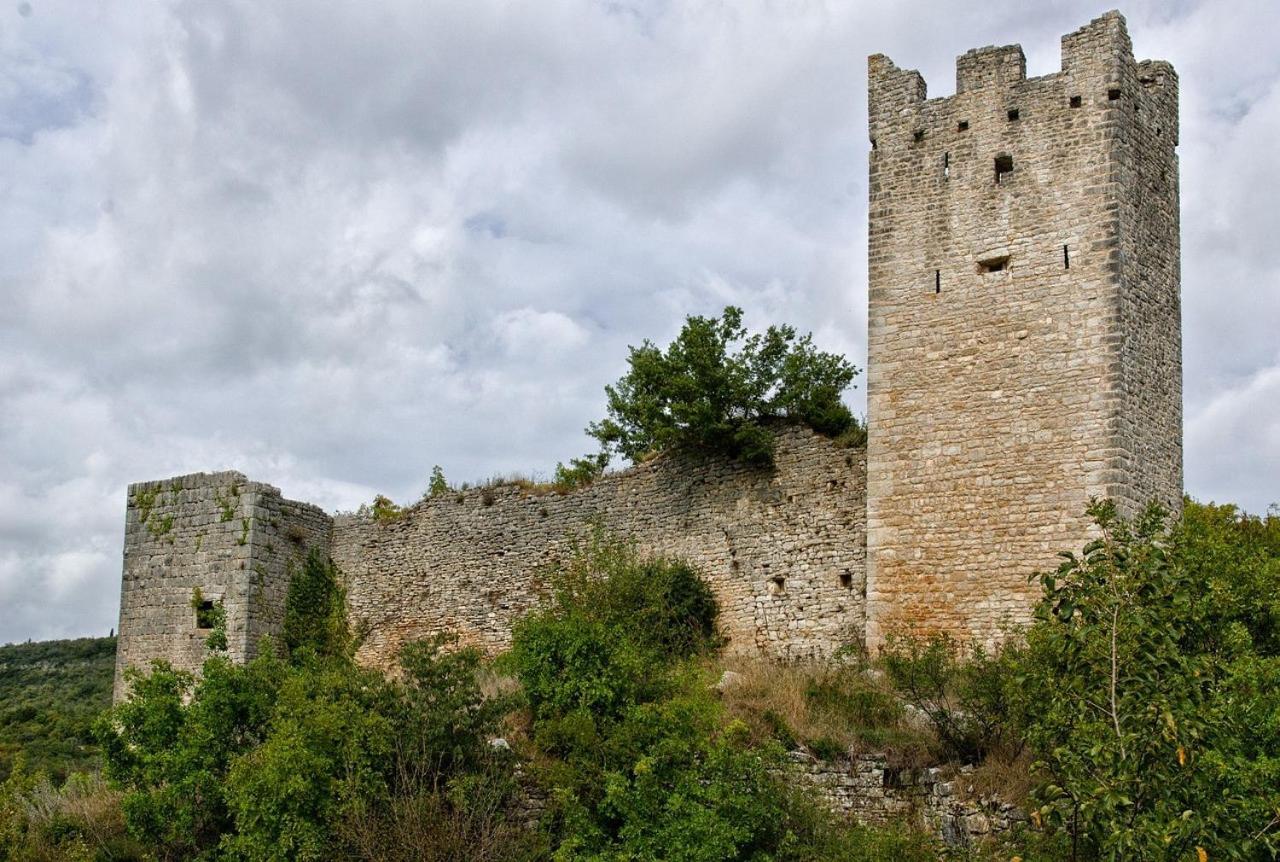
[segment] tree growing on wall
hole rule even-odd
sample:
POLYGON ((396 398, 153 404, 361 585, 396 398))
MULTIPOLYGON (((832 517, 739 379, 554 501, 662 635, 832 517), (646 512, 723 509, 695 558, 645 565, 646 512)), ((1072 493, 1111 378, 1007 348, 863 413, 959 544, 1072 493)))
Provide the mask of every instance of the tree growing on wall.
POLYGON ((648 341, 630 349, 628 372, 616 383, 606 387, 607 417, 588 426, 587 432, 600 442, 604 453, 638 460, 652 452, 682 449, 726 455, 747 463, 770 464, 774 453, 774 426, 796 422, 833 437, 858 429, 858 422, 841 398, 859 371, 842 356, 817 350, 810 335, 798 336, 790 325, 771 326, 763 333, 747 334, 741 308, 729 306, 719 318, 690 316, 674 342, 663 350, 648 341))

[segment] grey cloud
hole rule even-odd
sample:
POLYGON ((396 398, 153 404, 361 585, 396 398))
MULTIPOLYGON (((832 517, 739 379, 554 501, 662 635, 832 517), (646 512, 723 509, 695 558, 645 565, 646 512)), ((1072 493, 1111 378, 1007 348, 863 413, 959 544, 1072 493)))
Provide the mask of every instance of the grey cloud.
MULTIPOLYGON (((0 207, 0 640, 102 631, 114 625, 125 483, 203 469, 235 468, 330 508, 352 508, 378 492, 416 498, 436 463, 456 482, 514 470, 542 472, 591 448, 581 428, 602 409, 602 386, 623 372, 627 344, 670 339, 684 316, 740 303, 754 326, 785 320, 865 364, 865 55, 880 50, 927 75, 931 96, 953 91, 955 54, 982 43, 1022 41, 1033 75, 1057 69, 1058 37, 1104 10, 1102 3, 884 4, 553 3, 365 4, 248 3, 94 4, 49 0, 0 30, 0 57, 24 57, 1 88, 0 207)), ((1211 3, 1140 1, 1127 10, 1138 53, 1174 61, 1183 80, 1184 273, 1189 491, 1261 508, 1276 498, 1273 370, 1279 312, 1271 149, 1280 117, 1274 42, 1280 10, 1259 0, 1226 17, 1211 3)))

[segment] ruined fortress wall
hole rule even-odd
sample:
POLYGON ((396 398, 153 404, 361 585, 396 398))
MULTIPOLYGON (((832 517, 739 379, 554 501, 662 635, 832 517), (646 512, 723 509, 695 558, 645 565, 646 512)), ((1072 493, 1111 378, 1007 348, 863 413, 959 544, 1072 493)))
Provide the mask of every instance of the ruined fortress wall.
POLYGON ((1112 12, 1062 39, 1062 72, 1028 80, 1019 46, 977 49, 958 58, 956 95, 927 101, 923 78, 879 55, 870 58, 869 376, 867 641, 874 647, 890 630, 945 631, 962 638, 996 639, 1005 626, 1026 622, 1036 594, 1027 574, 1054 565, 1057 552, 1081 546, 1090 533, 1082 511, 1090 497, 1177 496, 1181 481, 1177 303, 1177 208, 1173 77, 1166 64, 1135 64, 1122 16, 1112 12), (1134 130, 1143 124, 1164 129, 1159 147, 1134 130))
POLYGON ((594 521, 616 535, 633 537, 643 551, 683 558, 698 567, 717 594, 730 647, 789 657, 824 655, 861 635, 863 625, 865 465, 861 450, 842 449, 807 430, 792 429, 780 434, 775 470, 746 467, 725 460, 664 457, 603 477, 588 487, 566 494, 528 493, 514 485, 452 493, 423 500, 398 519, 384 524, 365 518, 339 517, 335 522, 331 554, 347 578, 350 615, 370 626, 359 660, 381 666, 390 666, 401 643, 445 630, 459 633, 464 641, 495 651, 508 645, 513 621, 536 604, 541 568, 565 554, 572 538, 583 536, 594 521))
POLYGON ((312 544, 324 547, 328 542, 329 518, 319 508, 284 500, 273 486, 251 482, 238 472, 196 474, 131 485, 128 492, 115 693, 116 700, 124 693, 123 670, 128 666, 144 668, 153 660, 162 659, 181 670, 197 671, 208 654, 204 641, 210 631, 198 628, 192 598, 197 587, 205 600, 222 604, 226 612, 229 657, 240 661, 252 656, 262 635, 275 633, 282 614, 288 567, 312 544))

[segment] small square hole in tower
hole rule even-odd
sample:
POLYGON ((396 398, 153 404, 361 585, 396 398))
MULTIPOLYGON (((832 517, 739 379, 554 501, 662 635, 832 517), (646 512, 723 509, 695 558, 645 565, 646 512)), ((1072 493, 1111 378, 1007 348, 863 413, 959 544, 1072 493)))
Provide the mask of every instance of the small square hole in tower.
POLYGON ((782 595, 785 591, 785 577, 781 576, 773 576, 770 580, 768 585, 769 593, 775 596, 782 595))
POLYGON ((1001 182, 1002 178, 1013 171, 1014 165, 1012 156, 1007 154, 1000 154, 995 157, 994 162, 995 178, 997 183, 1001 182))
POLYGON ((839 580, 841 587, 847 590, 852 588, 852 575, 848 572, 839 574, 839 580))
POLYGON ((1007 117, 1009 121, 1016 121, 1020 119, 1020 113, 1019 109, 1015 108, 1013 109, 1009 109, 1007 113, 1007 117))
POLYGON ((1010 259, 1008 255, 1001 255, 988 258, 978 261, 978 271, 982 274, 1007 271, 1010 259))
POLYGON ((913 132, 913 138, 914 142, 918 143, 924 140, 925 134, 925 130, 920 129, 913 132))
POLYGON ((957 132, 964 132, 968 130, 970 126, 969 121, 963 120, 958 122, 957 127, 957 132))
POLYGON ((203 600, 195 607, 195 625, 197 629, 207 630, 213 628, 216 622, 215 603, 210 600, 203 600))
POLYGON ((1112 88, 1108 90, 1107 96, 1109 101, 1115 101, 1121 99, 1121 90, 1118 88, 1112 88))
POLYGON ((1071 108, 1080 108, 1082 105, 1082 97, 1079 95, 1075 95, 1070 97, 1069 104, 1071 108))

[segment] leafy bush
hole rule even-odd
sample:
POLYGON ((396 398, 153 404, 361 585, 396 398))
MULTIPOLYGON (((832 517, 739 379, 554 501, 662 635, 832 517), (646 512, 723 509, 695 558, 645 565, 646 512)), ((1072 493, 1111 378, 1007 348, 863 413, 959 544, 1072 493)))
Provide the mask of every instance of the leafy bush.
MULTIPOLYGON (((124 792, 122 806, 130 832, 165 857, 222 856, 245 859, 328 859, 357 855, 373 847, 413 847, 425 831, 467 821, 456 808, 468 804, 464 788, 482 789, 506 806, 516 787, 487 741, 511 703, 486 700, 477 681, 480 657, 474 650, 451 650, 453 640, 442 637, 404 647, 399 678, 354 665, 337 572, 332 563, 314 553, 293 576, 286 605, 285 633, 290 649, 287 659, 276 655, 268 642, 257 658, 240 666, 219 655, 206 660, 199 678, 157 663, 149 674, 130 673, 131 694, 98 725, 110 779, 124 792), (444 819, 430 824, 404 815, 431 811, 444 819), (379 840, 370 844, 367 829, 377 828, 379 840)), ((486 839, 488 828, 479 822, 475 838, 486 839)))
POLYGON ((558 461, 555 470, 553 484, 556 490, 563 492, 588 485, 603 473, 608 464, 609 458, 607 453, 601 453, 596 455, 571 459, 568 467, 558 461))
POLYGON ((1018 680, 1025 690, 1029 721, 1027 736, 1044 778, 1034 790, 1037 817, 1052 831, 1065 834, 1081 858, 1202 859, 1271 859, 1280 849, 1280 660, 1275 653, 1273 604, 1264 595, 1277 574, 1274 523, 1238 518, 1234 511, 1189 504, 1181 525, 1171 532, 1164 528, 1164 513, 1153 506, 1131 524, 1119 519, 1112 503, 1093 503, 1089 510, 1102 534, 1078 555, 1069 553, 1057 571, 1039 576, 1043 591, 1018 680))
POLYGON ((543 758, 535 762, 540 781, 552 791, 556 860, 796 860, 880 858, 867 848, 891 849, 906 859, 935 859, 927 840, 882 838, 879 832, 840 826, 811 807, 806 798, 789 788, 782 747, 774 742, 755 743, 746 724, 728 719, 699 658, 714 642, 716 607, 703 581, 685 564, 640 558, 630 546, 596 536, 551 576, 552 587, 541 608, 516 625, 509 662, 520 678, 533 709, 533 734, 543 758))
POLYGON ((994 752, 1016 755, 1021 746, 1022 718, 1013 670, 1018 664, 1020 652, 1016 643, 1008 643, 992 657, 979 647, 972 647, 968 654, 949 636, 937 634, 924 639, 892 634, 881 649, 880 664, 899 696, 927 718, 943 747, 943 756, 973 763, 994 752))
POLYGON ((286 596, 282 635, 283 644, 290 652, 309 651, 319 655, 335 656, 347 653, 355 647, 346 616, 345 592, 342 586, 340 573, 335 564, 316 548, 312 548, 302 564, 291 572, 290 582, 286 596))
POLYGON ((817 351, 809 334, 798 338, 791 326, 771 326, 765 333, 747 335, 740 308, 726 307, 720 319, 689 316, 681 332, 665 352, 649 342, 630 350, 628 374, 606 389, 608 417, 587 427, 587 433, 599 440, 606 454, 619 454, 635 462, 650 452, 683 449, 723 454, 749 463, 766 464, 772 462, 774 441, 770 425, 779 422, 801 422, 828 436, 838 436, 858 424, 840 398, 859 372, 841 356, 817 351))

